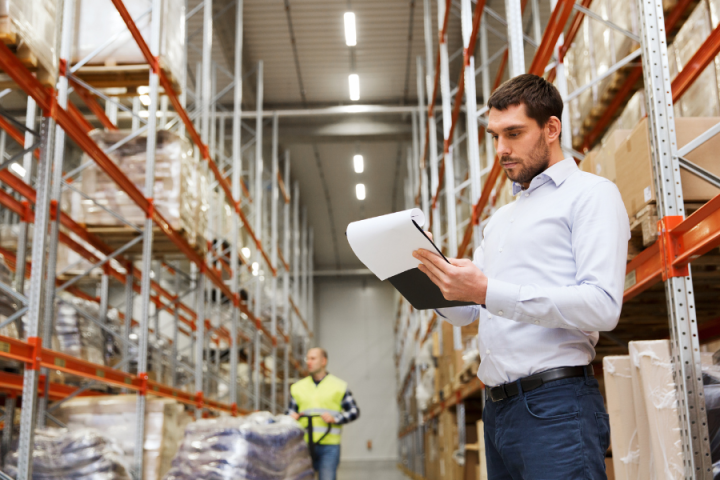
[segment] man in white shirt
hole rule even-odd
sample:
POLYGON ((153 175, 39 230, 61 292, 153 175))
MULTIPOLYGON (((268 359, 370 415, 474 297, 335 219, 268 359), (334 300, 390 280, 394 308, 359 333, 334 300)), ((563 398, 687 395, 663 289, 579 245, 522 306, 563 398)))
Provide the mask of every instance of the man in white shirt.
POLYGON ((609 422, 591 365, 600 331, 610 331, 616 326, 621 310, 630 224, 617 187, 610 181, 579 170, 573 158, 565 158, 560 143, 563 102, 557 88, 539 76, 525 74, 505 82, 490 98, 488 132, 492 135, 502 167, 511 181, 517 200, 496 211, 485 229, 483 242, 472 259, 451 259, 449 264, 432 251, 416 250, 419 267, 442 291, 446 299, 474 302, 476 306, 439 309, 438 313, 453 325, 464 326, 480 317, 478 339, 482 360, 477 376, 485 383, 487 399, 483 416, 485 425, 486 460, 489 479, 606 479, 604 458, 609 442, 609 422))

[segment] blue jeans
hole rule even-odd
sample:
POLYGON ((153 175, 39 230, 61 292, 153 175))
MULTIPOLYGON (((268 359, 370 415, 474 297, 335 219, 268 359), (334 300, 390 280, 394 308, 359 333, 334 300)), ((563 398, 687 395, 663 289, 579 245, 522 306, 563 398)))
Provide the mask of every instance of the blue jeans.
POLYGON ((340 445, 315 445, 312 457, 313 468, 318 474, 318 480, 336 480, 336 474, 340 461, 340 445))
POLYGON ((609 445, 609 420, 596 380, 591 377, 579 377, 559 380, 547 383, 539 388, 495 403, 488 398, 483 413, 488 479, 493 480, 606 480, 605 463, 605 453, 609 445))

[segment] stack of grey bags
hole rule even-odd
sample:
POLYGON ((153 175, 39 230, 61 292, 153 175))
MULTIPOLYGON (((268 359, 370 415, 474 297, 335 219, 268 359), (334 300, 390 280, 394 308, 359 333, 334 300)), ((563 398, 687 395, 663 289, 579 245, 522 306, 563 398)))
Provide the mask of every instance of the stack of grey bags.
MULTIPOLYGON (((83 430, 69 431, 65 429, 38 429, 35 434, 32 471, 32 480, 130 480, 128 469, 122 460, 122 453, 114 441, 92 430, 83 430)), ((18 454, 17 447, 6 456, 5 472, 13 478, 17 478, 18 454)))
POLYGON ((304 440, 304 430, 291 418, 284 415, 274 416, 267 412, 257 412, 245 417, 225 417, 199 420, 187 426, 183 442, 164 480, 310 480, 314 478, 314 474, 308 448, 304 440))

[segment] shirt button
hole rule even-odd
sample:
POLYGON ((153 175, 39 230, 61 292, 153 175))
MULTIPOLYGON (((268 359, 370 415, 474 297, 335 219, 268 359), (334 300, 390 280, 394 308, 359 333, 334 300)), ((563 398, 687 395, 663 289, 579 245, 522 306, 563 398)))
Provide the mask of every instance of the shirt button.
POLYGON ((502 316, 504 312, 501 310, 499 312, 498 310, 498 315, 502 316))
POLYGON ((510 221, 510 223, 513 223, 514 222, 514 218, 511 218, 510 221))
POLYGON ((487 318, 490 319, 491 319, 494 317, 490 314, 488 314, 487 318))
POLYGON ((538 321, 533 322, 537 325, 539 325, 540 322, 538 321))
POLYGON ((530 194, 526 192, 525 195, 525 197, 528 197, 529 195, 530 194))
POLYGON ((488 348, 486 351, 487 356, 488 355, 490 354, 490 350, 488 348))
POLYGON ((499 248, 499 252, 502 253, 503 252, 503 248, 499 248))

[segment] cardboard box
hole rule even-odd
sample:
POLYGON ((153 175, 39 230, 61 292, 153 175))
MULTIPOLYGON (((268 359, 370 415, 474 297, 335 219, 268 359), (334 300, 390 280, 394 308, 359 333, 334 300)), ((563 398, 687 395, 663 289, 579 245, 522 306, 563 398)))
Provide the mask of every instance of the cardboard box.
POLYGON ((683 454, 678 411, 676 386, 673 375, 669 340, 630 342, 631 358, 634 366, 640 373, 639 378, 642 383, 642 389, 644 393, 644 403, 648 420, 654 472, 657 478, 680 480, 684 478, 683 454))
MULTIPOLYGON (((615 155, 617 178, 616 182, 629 215, 634 216, 647 205, 656 201, 656 196, 651 164, 648 126, 646 118, 635 127, 627 139, 619 145, 615 155)), ((689 117, 687 118, 676 118, 676 138, 679 149, 720 121, 718 117, 689 117)), ((705 202, 720 193, 720 189, 681 169, 681 178, 684 200, 691 202, 705 202)), ((720 164, 717 160, 717 153, 720 149, 720 136, 715 136, 687 155, 688 160, 715 174, 720 176, 720 164)))
POLYGON ((607 356, 603 360, 605 390, 608 412, 610 416, 611 440, 614 463, 613 461, 614 478, 618 480, 633 480, 638 478, 639 456, 639 449, 636 419, 633 397, 633 389, 630 356, 607 356))
MULTIPOLYGON (((114 395, 108 396, 80 397, 69 400, 58 408, 56 415, 58 419, 67 425, 70 430, 88 428, 100 430, 118 442, 123 454, 123 458, 129 466, 133 464, 135 440, 137 395, 114 395)), ((146 403, 143 480, 160 480, 167 472, 183 438, 184 428, 187 424, 187 416, 182 412, 183 408, 174 400, 149 397, 146 403)))
POLYGON ((487 466, 486 462, 485 449, 484 428, 484 424, 482 420, 478 420, 477 423, 477 429, 479 449, 478 451, 480 460, 479 473, 478 480, 488 480, 487 466))
POLYGON ((596 174, 595 159, 598 153, 598 149, 593 149, 585 155, 585 157, 578 166, 580 170, 589 173, 596 174))
POLYGON ((631 361, 632 403, 634 409, 637 432, 637 460, 638 464, 637 479, 647 479, 654 478, 654 468, 652 460, 652 453, 649 422, 646 408, 644 400, 645 395, 642 382, 640 378, 640 371, 634 360, 637 354, 635 342, 629 342, 629 350, 631 361))
POLYGON ((616 129, 603 138, 603 144, 594 159, 594 167, 595 171, 593 173, 616 183, 617 173, 615 164, 616 160, 615 156, 618 148, 622 142, 626 140, 632 131, 628 129, 616 129))

